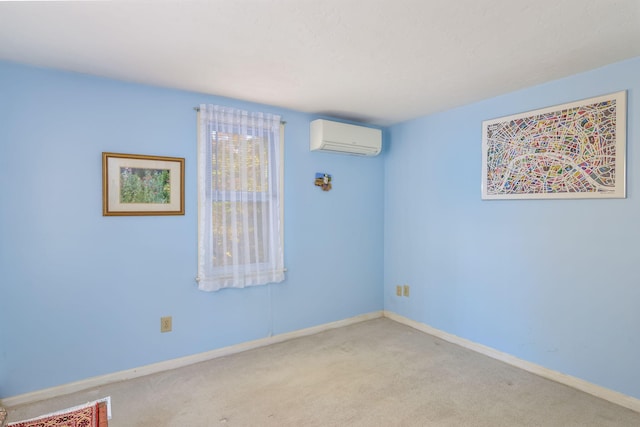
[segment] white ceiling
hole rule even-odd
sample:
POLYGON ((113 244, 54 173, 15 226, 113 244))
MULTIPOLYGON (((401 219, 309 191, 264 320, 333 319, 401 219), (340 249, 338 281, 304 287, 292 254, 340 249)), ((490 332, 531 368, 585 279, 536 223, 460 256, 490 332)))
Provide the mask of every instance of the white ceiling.
POLYGON ((124 80, 224 96, 381 125, 386 125, 473 102, 640 55, 640 0, 252 0, 60 2, 0 2, 0 59, 50 67, 124 80))

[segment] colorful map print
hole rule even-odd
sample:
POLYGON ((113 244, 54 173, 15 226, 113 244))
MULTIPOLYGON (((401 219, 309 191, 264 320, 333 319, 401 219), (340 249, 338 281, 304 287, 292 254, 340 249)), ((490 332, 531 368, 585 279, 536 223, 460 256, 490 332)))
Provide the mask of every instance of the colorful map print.
POLYGON ((608 99, 588 100, 578 105, 573 104, 526 114, 484 122, 484 181, 483 196, 503 198, 514 195, 518 198, 544 198, 548 195, 575 197, 621 197, 616 180, 624 181, 624 164, 618 168, 618 161, 623 163, 624 145, 619 145, 617 105, 619 98, 609 96, 608 99))

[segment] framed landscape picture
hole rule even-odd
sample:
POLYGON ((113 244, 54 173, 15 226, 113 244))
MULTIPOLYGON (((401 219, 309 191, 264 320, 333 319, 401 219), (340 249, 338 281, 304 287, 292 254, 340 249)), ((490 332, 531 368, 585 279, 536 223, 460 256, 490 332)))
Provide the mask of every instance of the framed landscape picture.
POLYGON ((484 121, 482 127, 482 199, 548 199, 571 198, 625 198, 626 104, 626 90, 615 93, 491 120, 484 121))
POLYGON ((184 215, 184 158, 102 152, 103 191, 103 216, 140 215, 184 215))

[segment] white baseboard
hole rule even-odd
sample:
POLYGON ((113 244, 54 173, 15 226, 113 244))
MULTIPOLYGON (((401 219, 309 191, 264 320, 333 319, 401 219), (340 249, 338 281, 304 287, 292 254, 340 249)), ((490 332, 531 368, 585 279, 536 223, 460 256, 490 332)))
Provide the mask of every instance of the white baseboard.
POLYGON ((384 310, 384 316, 390 319, 439 338, 443 340, 471 350, 545 378, 568 386, 629 409, 640 412, 640 400, 630 396, 605 388, 575 377, 561 373, 527 361, 523 360, 511 355, 440 330, 389 311, 384 310))
POLYGON ((385 317, 444 340, 540 376, 571 387, 640 413, 640 399, 635 398, 544 367, 518 358, 511 355, 440 330, 386 310, 365 314, 342 320, 239 344, 189 356, 164 361, 141 367, 90 378, 83 380, 2 399, 1 404, 6 407, 28 404, 112 383, 170 370, 237 353, 345 326, 381 317, 385 317))
POLYGON ((131 379, 178 368, 229 355, 297 338, 315 334, 325 331, 377 318, 383 317, 383 311, 377 311, 342 320, 316 326, 230 346, 206 352, 156 363, 137 368, 94 377, 75 382, 23 394, 2 399, 1 404, 6 407, 11 407, 24 404, 28 404, 112 383, 131 379))

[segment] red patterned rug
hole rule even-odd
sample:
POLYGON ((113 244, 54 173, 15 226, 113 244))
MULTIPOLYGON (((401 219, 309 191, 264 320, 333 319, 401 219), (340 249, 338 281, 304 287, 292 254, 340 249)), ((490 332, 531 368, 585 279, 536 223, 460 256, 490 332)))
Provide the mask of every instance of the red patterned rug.
POLYGON ((47 415, 29 420, 12 423, 10 423, 5 427, 107 427, 108 423, 107 416, 107 405, 103 402, 95 402, 85 406, 73 408, 56 413, 47 415))

